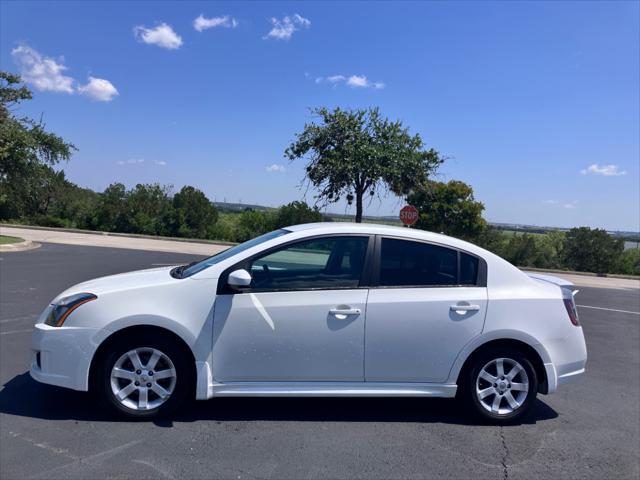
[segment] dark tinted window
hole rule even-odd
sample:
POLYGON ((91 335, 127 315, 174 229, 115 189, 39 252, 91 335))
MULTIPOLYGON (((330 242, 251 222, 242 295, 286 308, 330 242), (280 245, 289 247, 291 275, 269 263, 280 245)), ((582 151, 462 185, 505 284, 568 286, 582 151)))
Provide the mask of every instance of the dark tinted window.
POLYGON ((250 272, 253 278, 251 288, 255 290, 278 290, 326 288, 354 288, 358 286, 361 278, 368 241, 368 237, 350 237, 327 237, 308 240, 289 245, 258 258, 254 259, 250 267, 250 272))
POLYGON ((417 242, 383 238, 382 243, 380 274, 380 286, 430 286, 457 285, 457 251, 448 248, 417 242))
POLYGON ((477 283, 478 267, 479 263, 478 258, 472 256, 461 252, 460 257, 460 279, 459 283, 462 285, 474 285, 477 283))

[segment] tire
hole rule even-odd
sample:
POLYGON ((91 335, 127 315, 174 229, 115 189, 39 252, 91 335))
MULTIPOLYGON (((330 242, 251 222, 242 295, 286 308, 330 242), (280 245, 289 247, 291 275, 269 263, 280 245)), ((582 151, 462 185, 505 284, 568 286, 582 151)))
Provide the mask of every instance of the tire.
POLYGON ((459 396, 468 411, 482 421, 499 425, 512 423, 523 417, 529 410, 534 403, 538 389, 538 379, 534 368, 530 360, 519 349, 504 347, 494 347, 483 351, 474 356, 462 376, 459 386, 459 396), (504 375, 499 375, 501 362, 504 375))
POLYGON ((174 339, 160 333, 153 333, 123 337, 111 344, 98 361, 95 378, 93 379, 94 391, 102 402, 115 414, 132 419, 150 419, 166 415, 181 405, 194 390, 194 368, 188 354, 184 350, 174 339))

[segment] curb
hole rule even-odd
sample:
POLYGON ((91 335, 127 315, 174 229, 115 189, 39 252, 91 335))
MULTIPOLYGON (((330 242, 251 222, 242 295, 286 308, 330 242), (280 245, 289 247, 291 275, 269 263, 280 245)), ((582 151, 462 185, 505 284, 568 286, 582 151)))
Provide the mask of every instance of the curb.
POLYGON ((624 279, 633 280, 640 280, 640 276, 620 274, 599 274, 588 272, 584 272, 564 270, 554 269, 549 269, 530 267, 517 267, 523 271, 542 272, 547 273, 568 274, 573 275, 593 277, 604 278, 624 279))
POLYGON ((87 234, 105 236, 159 240, 163 240, 188 243, 219 245, 224 245, 233 246, 238 244, 235 242, 222 241, 203 239, 197 239, 178 237, 172 237, 151 235, 101 231, 70 228, 49 227, 7 223, 0 223, 0 227, 13 228, 20 228, 33 230, 50 231, 72 233, 87 234))
POLYGON ((39 243, 35 243, 29 240, 27 240, 17 243, 0 245, 0 253, 12 252, 16 252, 30 250, 38 248, 41 246, 39 243))

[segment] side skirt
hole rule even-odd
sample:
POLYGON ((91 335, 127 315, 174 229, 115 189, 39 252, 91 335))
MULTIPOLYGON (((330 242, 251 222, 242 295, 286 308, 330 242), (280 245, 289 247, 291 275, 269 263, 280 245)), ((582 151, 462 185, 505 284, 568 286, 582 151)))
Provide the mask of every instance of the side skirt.
POLYGON ((356 383, 342 382, 232 382, 228 383, 216 383, 208 386, 208 398, 217 397, 249 397, 253 396, 260 397, 438 397, 451 398, 456 396, 457 384, 405 383, 361 382, 356 383))

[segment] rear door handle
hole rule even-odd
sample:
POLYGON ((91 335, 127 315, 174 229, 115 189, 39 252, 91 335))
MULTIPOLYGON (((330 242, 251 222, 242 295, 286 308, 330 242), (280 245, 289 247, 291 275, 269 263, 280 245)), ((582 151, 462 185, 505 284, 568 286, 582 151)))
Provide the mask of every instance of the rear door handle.
POLYGON ((351 315, 360 315, 362 310, 355 308, 334 308, 329 310, 329 313, 335 317, 340 320, 344 320, 351 315))
POLYGON ((477 311, 481 310, 479 305, 461 304, 458 305, 451 305, 450 308, 451 311, 455 311, 456 313, 463 314, 467 312, 477 311))

